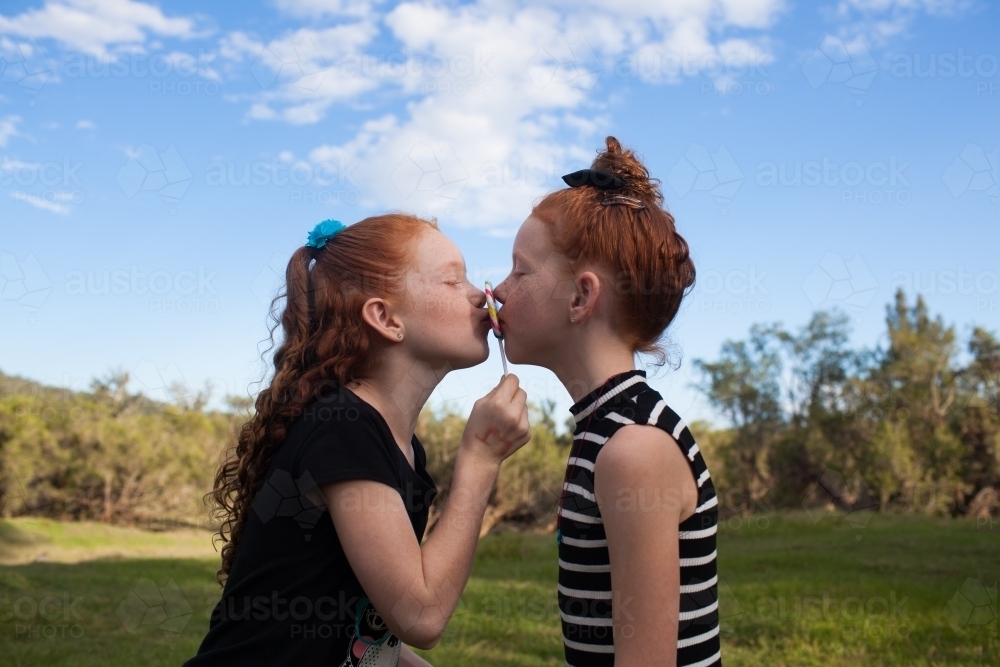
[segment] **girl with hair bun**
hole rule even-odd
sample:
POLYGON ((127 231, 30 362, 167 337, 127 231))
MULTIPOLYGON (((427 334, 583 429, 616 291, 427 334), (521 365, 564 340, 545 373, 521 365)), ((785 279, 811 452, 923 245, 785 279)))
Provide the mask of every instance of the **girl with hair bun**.
POLYGON ((572 667, 716 666, 721 664, 716 561, 717 498, 709 472, 687 425, 646 382, 646 372, 636 369, 637 352, 666 360, 660 340, 696 277, 687 243, 676 231, 674 217, 664 209, 659 185, 634 153, 609 136, 591 167, 562 177, 570 187, 550 193, 535 206, 514 238, 512 272, 493 292, 502 306, 497 314, 510 361, 552 369, 576 403, 569 409, 575 420, 574 440, 559 501, 556 535, 559 555, 558 595, 566 664, 572 667))
POLYGON ((421 408, 447 371, 476 365, 487 359, 490 324, 484 293, 469 283, 461 252, 429 221, 401 213, 369 218, 346 227, 333 220, 319 224, 289 260, 280 316, 281 340, 274 354, 271 381, 256 397, 255 412, 239 433, 237 447, 218 469, 212 496, 221 519, 222 563, 217 577, 225 586, 198 654, 186 663, 189 667, 231 665, 428 666, 406 644, 428 649, 438 641, 468 579, 487 502, 501 463, 530 438, 525 394, 512 374, 475 403, 461 442, 449 496, 432 534, 421 544, 436 486, 425 469, 426 456, 414 430, 421 408))

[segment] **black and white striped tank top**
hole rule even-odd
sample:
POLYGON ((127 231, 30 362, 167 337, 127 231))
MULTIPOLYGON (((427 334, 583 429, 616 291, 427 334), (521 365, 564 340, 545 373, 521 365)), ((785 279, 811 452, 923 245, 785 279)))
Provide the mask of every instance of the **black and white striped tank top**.
POLYGON ((569 667, 610 667, 614 665, 613 613, 610 562, 603 522, 594 494, 594 463, 603 444, 622 426, 630 424, 652 424, 670 433, 685 453, 698 487, 699 499, 695 513, 679 525, 680 595, 677 666, 704 667, 721 665, 716 561, 717 497, 706 464, 686 424, 645 381, 645 371, 634 370, 611 377, 605 385, 580 400, 569 409, 577 422, 557 522, 559 569, 558 597, 566 662, 569 667))

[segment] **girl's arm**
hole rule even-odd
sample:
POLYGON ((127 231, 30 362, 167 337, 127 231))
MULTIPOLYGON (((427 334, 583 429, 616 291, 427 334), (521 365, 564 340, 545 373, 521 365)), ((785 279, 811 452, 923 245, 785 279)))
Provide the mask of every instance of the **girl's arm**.
POLYGON ((601 449, 595 463, 595 493, 606 531, 611 566, 613 625, 616 667, 672 667, 676 665, 680 582, 678 530, 682 515, 690 515, 697 503, 697 488, 682 451, 667 433, 655 426, 629 425, 619 429, 601 449))
POLYGON ((502 461, 530 438, 525 396, 514 375, 507 375, 494 390, 476 402, 463 435, 447 503, 432 533, 421 547, 417 540, 399 491, 385 484, 367 479, 355 479, 323 485, 329 513, 348 560, 361 585, 390 630, 404 642, 423 649, 432 648, 440 638, 469 577, 483 516, 502 461))

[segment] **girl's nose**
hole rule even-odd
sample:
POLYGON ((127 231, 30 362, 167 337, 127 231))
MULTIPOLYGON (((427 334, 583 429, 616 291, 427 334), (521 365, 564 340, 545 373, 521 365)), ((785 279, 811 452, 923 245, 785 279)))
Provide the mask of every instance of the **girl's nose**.
POLYGON ((505 300, 506 294, 506 290, 505 279, 493 289, 493 293, 494 299, 498 304, 502 304, 505 300))

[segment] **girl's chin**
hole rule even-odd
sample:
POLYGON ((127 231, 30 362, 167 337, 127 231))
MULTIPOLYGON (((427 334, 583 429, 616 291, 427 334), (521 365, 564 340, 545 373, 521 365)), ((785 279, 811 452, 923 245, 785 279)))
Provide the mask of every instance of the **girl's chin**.
POLYGON ((515 364, 525 363, 521 360, 517 345, 511 345, 509 337, 505 336, 503 343, 508 362, 515 364))
POLYGON ((450 365, 455 369, 466 368, 478 365, 486 361, 490 354, 490 348, 488 339, 478 336, 467 342, 462 347, 461 352, 453 354, 449 360, 450 365))
POLYGON ((518 344, 505 337, 504 344, 504 348, 507 356, 508 362, 512 364, 537 366, 548 369, 547 360, 549 356, 538 350, 531 349, 527 350, 521 349, 518 344))

